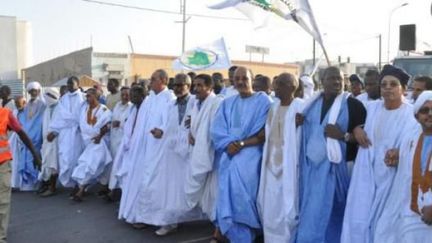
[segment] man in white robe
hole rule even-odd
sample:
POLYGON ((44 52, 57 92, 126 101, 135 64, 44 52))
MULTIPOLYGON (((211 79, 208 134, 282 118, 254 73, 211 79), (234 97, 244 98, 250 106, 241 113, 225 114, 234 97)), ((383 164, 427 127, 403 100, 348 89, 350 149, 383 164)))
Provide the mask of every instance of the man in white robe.
POLYGON ((432 150, 432 91, 424 91, 417 99, 414 105, 415 116, 420 126, 415 130, 406 135, 401 143, 401 148, 399 156, 398 168, 392 188, 382 214, 377 224, 374 238, 375 242, 409 243, 414 242, 427 242, 432 241, 432 166, 430 157, 432 150))
POLYGON ((119 218, 125 219, 129 223, 135 224, 135 227, 145 226, 141 223, 151 222, 145 216, 146 212, 141 210, 146 206, 141 204, 141 199, 150 196, 144 193, 149 189, 157 173, 157 166, 164 153, 163 148, 164 141, 163 135, 167 128, 168 123, 169 107, 172 103, 175 97, 167 87, 168 81, 168 75, 166 71, 159 69, 152 74, 150 85, 152 89, 149 96, 140 108, 138 119, 137 135, 138 143, 130 149, 133 156, 131 163, 128 168, 127 177, 122 188, 122 194, 119 213, 119 218))
POLYGON ((195 209, 189 210, 186 203, 184 187, 186 176, 186 171, 189 159, 188 135, 190 126, 190 111, 195 101, 195 97, 189 93, 191 82, 190 77, 185 74, 177 74, 172 84, 174 93, 177 98, 171 102, 168 107, 168 119, 166 128, 163 133, 162 155, 159 161, 155 161, 156 165, 152 174, 152 178, 147 185, 141 192, 139 199, 140 210, 140 216, 143 222, 147 224, 161 226, 155 233, 160 236, 166 235, 176 230, 178 223, 200 219, 201 213, 195 209))
POLYGON ((372 101, 376 100, 380 98, 379 74, 379 73, 376 69, 370 69, 366 72, 364 80, 365 92, 355 97, 362 102, 365 107, 367 107, 367 104, 372 101))
POLYGON ((147 90, 145 86, 135 85, 130 90, 130 100, 133 105, 124 126, 123 132, 123 136, 116 153, 113 163, 109 181, 109 189, 111 190, 118 189, 122 188, 123 183, 127 177, 128 168, 132 163, 132 158, 134 158, 133 148, 135 148, 139 140, 137 138, 140 133, 136 132, 137 128, 140 123, 137 118, 140 117, 140 108, 144 100, 147 95, 147 90))
POLYGON ((292 236, 294 235, 297 222, 298 212, 298 161, 298 157, 300 146, 300 128, 296 128, 295 120, 296 114, 302 112, 303 101, 298 98, 294 98, 294 94, 298 86, 297 78, 293 75, 288 73, 283 73, 278 76, 274 83, 275 94, 277 98, 269 112, 266 123, 266 140, 264 147, 263 157, 261 168, 260 184, 257 202, 264 233, 264 240, 267 242, 290 242, 292 236))
MULTIPOLYGON (((20 178, 18 174, 19 153, 20 149, 23 145, 17 133, 13 132, 9 132, 9 144, 11 151, 14 155, 12 159, 11 166, 11 188, 15 189, 19 188, 20 182, 20 178)), ((14 117, 18 117, 18 114, 23 113, 26 102, 25 98, 22 96, 17 96, 14 100, 16 109, 12 111, 14 117)))
MULTIPOLYGON (((218 165, 220 154, 215 151, 214 145, 211 139, 210 129, 217 110, 223 98, 214 94, 213 89, 212 79, 209 75, 201 74, 194 79, 194 88, 197 101, 195 103, 191 113, 191 126, 189 140, 191 156, 187 171, 186 178, 185 189, 187 203, 190 209, 198 207, 212 222, 216 222, 216 213, 217 187, 218 165)), ((217 227, 213 235, 213 241, 216 241, 222 237, 217 227)))
POLYGON ((68 91, 60 100, 53 117, 49 129, 49 133, 47 137, 47 141, 50 142, 54 141, 54 138, 58 137, 59 165, 59 174, 58 178, 61 184, 65 187, 72 187, 76 186, 76 182, 71 177, 73 170, 76 166, 79 157, 83 150, 83 144, 79 128, 79 121, 81 109, 84 103, 85 97, 79 88, 79 79, 73 75, 67 80, 68 91))
POLYGON ((217 191, 217 155, 213 144, 211 140, 210 129, 216 112, 219 106, 222 101, 221 97, 215 95, 212 90, 212 81, 210 75, 200 74, 194 80, 194 87, 197 101, 195 103, 191 112, 191 126, 189 138, 189 143, 191 146, 191 156, 187 172, 187 176, 185 186, 186 197, 189 208, 199 207, 211 221, 215 221, 215 207, 217 191))
MULTIPOLYGON (((112 119, 110 133, 109 146, 113 160, 115 159, 117 152, 123 137, 124 131, 124 126, 130 114, 133 105, 130 101, 129 91, 130 91, 129 87, 122 87, 119 93, 121 100, 115 104, 112 114, 112 119)), ((111 174, 113 162, 105 170, 103 174, 100 179, 100 182, 103 187, 98 194, 99 196, 103 196, 106 200, 111 201, 115 200, 114 191, 109 190, 109 181, 111 174)))
POLYGON ((341 242, 346 243, 353 243, 374 242, 374 236, 378 219, 380 218, 382 214, 392 187, 397 168, 395 162, 398 149, 404 149, 401 145, 402 138, 407 134, 412 133, 418 125, 414 118, 412 105, 408 104, 403 98, 403 94, 409 79, 409 75, 399 68, 389 65, 385 65, 381 73, 380 78, 381 94, 384 100, 379 100, 368 104, 367 111, 367 117, 364 130, 359 126, 354 129, 354 135, 361 147, 356 157, 352 179, 350 185, 345 212, 341 242))
POLYGON ((234 74, 237 68, 237 66, 231 66, 228 71, 229 80, 230 86, 226 87, 225 87, 221 90, 220 95, 221 95, 225 98, 227 98, 238 94, 238 92, 234 86, 234 74))
POLYGON ((55 88, 45 88, 44 92, 44 96, 47 106, 44 113, 42 122, 43 128, 42 127, 43 142, 41 151, 42 157, 42 165, 41 170, 39 174, 39 179, 42 183, 42 185, 38 192, 42 197, 47 197, 53 195, 56 191, 56 186, 58 174, 58 146, 57 139, 55 139, 51 142, 47 142, 47 138, 49 131, 49 127, 52 121, 52 118, 60 96, 59 91, 55 88))
POLYGON ((91 88, 86 91, 87 104, 82 107, 80 115, 80 122, 79 126, 82 138, 85 148, 78 160, 77 166, 74 169, 72 175, 72 179, 76 181, 79 186, 78 192, 74 195, 73 200, 81 202, 84 195, 84 191, 87 186, 98 181, 100 177, 107 167, 112 161, 112 157, 109 148, 109 136, 105 136, 108 132, 108 126, 111 121, 111 111, 104 105, 99 103, 99 96, 97 90, 93 88, 91 88))

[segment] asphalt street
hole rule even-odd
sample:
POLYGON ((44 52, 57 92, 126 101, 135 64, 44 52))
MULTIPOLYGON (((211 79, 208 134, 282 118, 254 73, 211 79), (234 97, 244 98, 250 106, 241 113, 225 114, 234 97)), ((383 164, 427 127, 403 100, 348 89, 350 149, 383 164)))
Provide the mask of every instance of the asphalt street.
POLYGON ((136 230, 126 223, 117 219, 118 203, 109 203, 96 196, 94 191, 90 191, 82 203, 73 202, 69 198, 69 192, 64 190, 60 190, 59 194, 55 196, 47 198, 41 198, 35 194, 30 192, 12 192, 11 216, 8 234, 8 243, 41 243, 72 243, 76 242, 83 243, 91 243, 95 242, 100 243, 118 243, 123 242, 127 243, 178 242, 186 243, 199 242, 209 242, 212 231, 212 225, 208 222, 194 222, 182 224, 178 228, 177 232, 163 237, 155 236, 154 231, 158 228, 152 227, 140 230, 136 230))

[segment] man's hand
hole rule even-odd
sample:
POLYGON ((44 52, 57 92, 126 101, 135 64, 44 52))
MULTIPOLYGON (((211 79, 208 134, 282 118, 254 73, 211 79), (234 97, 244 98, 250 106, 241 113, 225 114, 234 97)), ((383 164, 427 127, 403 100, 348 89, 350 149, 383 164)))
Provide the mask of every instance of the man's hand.
POLYGON ((113 128, 117 128, 121 126, 120 125, 121 122, 117 120, 113 120, 115 121, 111 121, 113 122, 111 123, 113 128))
POLYGON ((94 143, 95 144, 99 144, 102 138, 102 136, 100 135, 98 135, 92 138, 92 139, 94 143))
POLYGON ((41 171, 41 167, 42 163, 41 159, 39 155, 33 155, 34 158, 33 163, 34 167, 39 171, 41 171))
POLYGON ((161 129, 155 128, 150 131, 154 137, 154 138, 158 139, 162 138, 163 132, 161 129))
POLYGON ((190 132, 188 136, 189 144, 193 146, 195 145, 195 140, 191 133, 190 132))
POLYGON ((228 145, 227 151, 230 156, 234 156, 235 154, 239 153, 242 148, 242 146, 237 142, 233 142, 228 145))
POLYGON ((344 138, 344 134, 341 130, 337 125, 329 124, 327 124, 324 130, 324 134, 327 138, 328 137, 339 140, 343 140, 344 138))
POLYGON ((297 113, 295 119, 295 123, 297 128, 298 127, 302 125, 303 125, 304 121, 304 117, 303 114, 299 113, 297 113))
POLYGON ((430 206, 426 206, 421 209, 423 216, 422 214, 422 218, 421 218, 424 223, 428 225, 432 225, 432 205, 428 205, 430 206))
POLYGON ((367 136, 366 132, 364 131, 362 127, 358 126, 356 127, 355 127, 353 131, 354 137, 359 145, 364 148, 366 148, 372 145, 368 137, 367 136))
POLYGON ((54 132, 50 132, 47 136, 47 140, 48 142, 52 142, 56 137, 56 134, 54 132))
POLYGON ((386 152, 385 159, 385 164, 390 167, 396 167, 398 165, 399 161, 399 149, 390 149, 386 152))

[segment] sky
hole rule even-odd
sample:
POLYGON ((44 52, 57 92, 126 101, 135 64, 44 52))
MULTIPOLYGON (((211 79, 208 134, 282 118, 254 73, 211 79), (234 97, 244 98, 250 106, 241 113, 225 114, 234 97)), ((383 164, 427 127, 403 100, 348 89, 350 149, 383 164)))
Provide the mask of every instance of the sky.
MULTIPOLYGON (((33 57, 32 65, 73 51, 91 46, 98 52, 130 52, 128 36, 131 37, 135 53, 177 56, 181 54, 182 32, 181 15, 145 11, 97 4, 79 0, 0 0, 0 15, 15 16, 19 19, 29 21, 32 27, 33 57)), ((336 60, 339 55, 344 61, 348 56, 352 62, 378 63, 378 35, 382 33, 382 61, 387 61, 387 47, 390 11, 406 1, 408 5, 393 12, 391 20, 390 51, 390 59, 397 54, 400 24, 417 24, 417 51, 432 50, 432 30, 431 0, 309 0, 315 15, 318 26, 323 35, 325 45, 331 60, 336 60)), ((245 45, 269 47, 270 52, 265 58, 265 62, 288 63, 312 58, 312 38, 294 22, 275 19, 274 24, 259 29, 236 9, 211 10, 206 6, 218 0, 186 0, 186 13, 208 15, 222 17, 218 19, 192 16, 186 25, 186 50, 224 36, 231 60, 249 60, 249 54, 245 52, 245 45)), ((180 12, 180 0, 99 0, 101 1, 148 8, 180 12)), ((261 61, 261 55, 256 54, 251 56, 253 61, 261 61)), ((317 56, 321 56, 321 51, 318 47, 317 56)))

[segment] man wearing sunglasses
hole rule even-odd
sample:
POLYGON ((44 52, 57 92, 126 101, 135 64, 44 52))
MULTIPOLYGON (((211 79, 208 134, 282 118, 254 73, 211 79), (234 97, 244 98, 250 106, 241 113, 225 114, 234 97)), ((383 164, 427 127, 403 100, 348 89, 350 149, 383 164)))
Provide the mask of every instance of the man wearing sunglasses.
POLYGON ((367 118, 364 127, 359 126, 354 129, 354 135, 361 147, 359 150, 355 163, 354 171, 349 190, 343 228, 342 242, 349 242, 353 243, 362 242, 379 242, 374 240, 376 225, 381 216, 388 198, 388 195, 391 189, 397 169, 398 159, 398 151, 401 147, 402 138, 413 131, 417 125, 417 123, 413 115, 413 107, 402 97, 407 86, 410 76, 403 70, 391 65, 385 65, 380 75, 380 83, 382 99, 369 104, 367 110, 367 118))
POLYGON ((398 168, 393 185, 383 212, 377 224, 377 228, 375 232, 375 242, 429 242, 432 238, 432 166, 431 162, 432 144, 432 91, 424 91, 417 99, 414 105, 414 115, 420 126, 405 137, 402 142, 400 151, 398 168))

